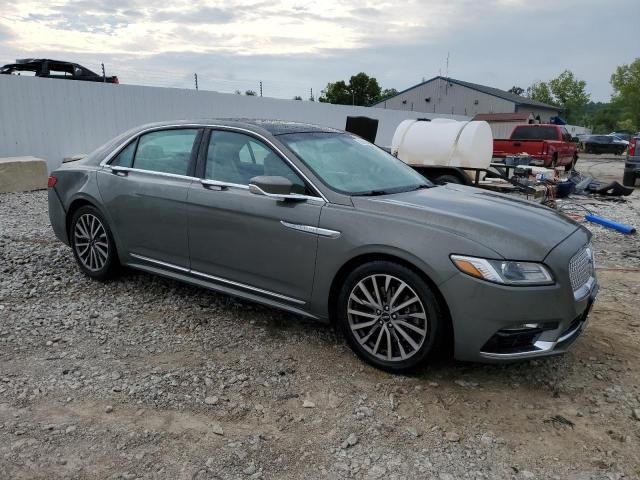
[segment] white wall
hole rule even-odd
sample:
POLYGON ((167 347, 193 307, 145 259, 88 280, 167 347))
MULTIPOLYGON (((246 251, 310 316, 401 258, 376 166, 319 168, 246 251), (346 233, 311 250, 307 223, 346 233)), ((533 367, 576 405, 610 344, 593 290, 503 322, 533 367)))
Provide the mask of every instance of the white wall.
POLYGON ((347 116, 366 116, 380 120, 376 142, 380 146, 389 146, 397 124, 406 119, 442 116, 464 120, 469 117, 431 114, 324 104, 312 102, 253 97, 205 91, 136 86, 0 75, 0 157, 31 155, 46 159, 50 169, 56 168, 66 156, 88 153, 118 134, 132 127, 154 121, 189 119, 233 118, 260 118, 307 122, 344 129, 347 116))

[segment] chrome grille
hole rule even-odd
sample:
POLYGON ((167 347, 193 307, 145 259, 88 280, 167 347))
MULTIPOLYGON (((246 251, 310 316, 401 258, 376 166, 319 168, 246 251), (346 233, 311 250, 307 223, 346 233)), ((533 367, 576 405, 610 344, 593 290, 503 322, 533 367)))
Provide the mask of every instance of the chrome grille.
POLYGON ((583 287, 593 275, 594 270, 592 245, 588 244, 571 258, 569 266, 569 272, 571 284, 574 292, 583 287))

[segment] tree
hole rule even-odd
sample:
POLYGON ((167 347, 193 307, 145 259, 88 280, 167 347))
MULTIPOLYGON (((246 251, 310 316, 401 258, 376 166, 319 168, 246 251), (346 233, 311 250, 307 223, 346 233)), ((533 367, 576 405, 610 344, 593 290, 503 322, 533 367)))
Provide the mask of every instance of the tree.
POLYGON ((512 88, 507 91, 516 95, 521 96, 525 91, 524 89, 518 86, 513 86, 512 88))
POLYGON ((622 108, 622 118, 618 120, 626 126, 631 126, 630 130, 635 130, 640 129, 640 58, 636 58, 629 66, 625 64, 617 67, 615 71, 611 76, 610 82, 614 90, 613 101, 620 104, 622 108))
POLYGON ((554 104, 554 100, 548 85, 546 82, 539 81, 532 84, 532 85, 526 89, 527 97, 533 100, 549 104, 554 104))
POLYGON ((293 100, 300 101, 302 101, 302 97, 297 95, 293 97, 293 100))
POLYGON ((245 93, 246 96, 256 96, 256 92, 252 90, 246 90, 245 93))
POLYGON ((383 101, 389 98, 391 98, 395 96, 399 93, 395 88, 391 88, 389 89, 384 89, 381 93, 380 97, 376 100, 379 101, 383 101))
POLYGON ((549 87, 554 97, 555 101, 563 110, 563 115, 569 123, 577 123, 579 119, 581 112, 590 99, 590 95, 585 92, 586 82, 582 80, 578 80, 571 71, 566 70, 557 77, 549 81, 549 87))
POLYGON ((366 106, 378 100, 381 94, 381 88, 374 77, 370 77, 366 74, 361 72, 351 77, 348 84, 344 81, 338 81, 334 83, 329 83, 323 91, 318 101, 328 103, 337 104, 366 106))

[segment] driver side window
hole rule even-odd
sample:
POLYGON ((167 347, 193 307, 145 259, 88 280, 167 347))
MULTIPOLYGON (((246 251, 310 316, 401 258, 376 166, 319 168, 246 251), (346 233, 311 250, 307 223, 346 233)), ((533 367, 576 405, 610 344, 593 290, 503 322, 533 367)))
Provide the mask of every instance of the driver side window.
POLYGON ((304 182, 296 172, 279 156, 270 148, 258 140, 245 134, 226 131, 213 131, 208 145, 205 172, 205 178, 216 181, 247 186, 250 182, 250 179, 256 176, 282 176, 292 181, 294 193, 304 194, 308 193, 304 182))

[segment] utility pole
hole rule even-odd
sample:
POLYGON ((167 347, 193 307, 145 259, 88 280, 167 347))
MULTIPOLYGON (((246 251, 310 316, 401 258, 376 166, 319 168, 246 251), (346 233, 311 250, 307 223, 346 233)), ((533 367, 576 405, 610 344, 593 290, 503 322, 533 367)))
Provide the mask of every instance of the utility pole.
POLYGON ((263 95, 263 83, 264 82, 260 81, 260 97, 264 96, 263 95))
POLYGON ((310 96, 309 100, 311 101, 315 101, 313 94, 313 88, 310 88, 310 96))
POLYGON ((103 83, 106 83, 106 79, 104 63, 101 63, 102 73, 103 79, 103 83))
POLYGON ((198 90, 198 78, 197 73, 194 73, 195 87, 196 90, 198 90))

